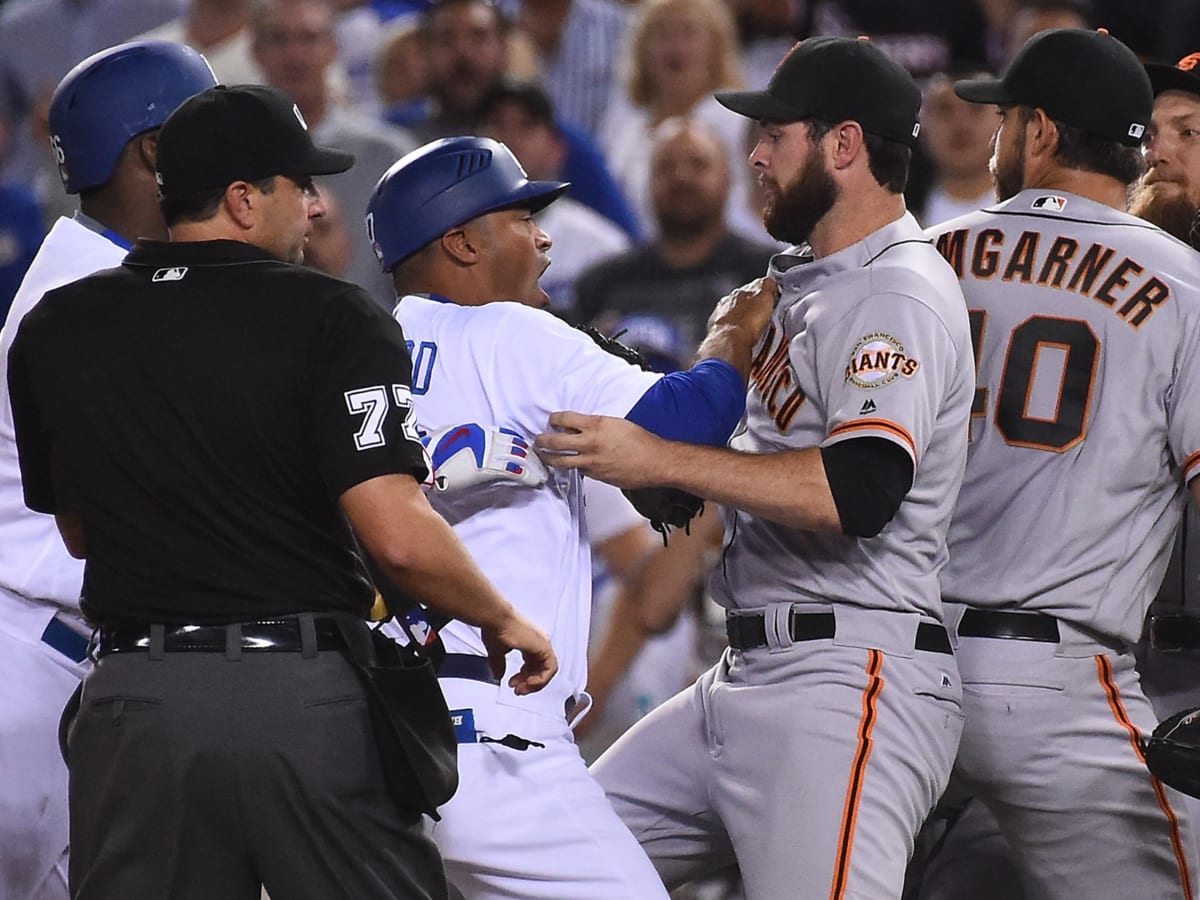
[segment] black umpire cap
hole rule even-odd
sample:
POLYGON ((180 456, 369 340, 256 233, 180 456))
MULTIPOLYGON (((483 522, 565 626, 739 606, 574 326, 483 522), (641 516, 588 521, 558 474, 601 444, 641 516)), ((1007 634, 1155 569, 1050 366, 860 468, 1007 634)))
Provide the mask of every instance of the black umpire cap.
POLYGON ((715 94, 717 101, 734 112, 759 121, 792 122, 813 118, 836 123, 847 120, 857 121, 864 131, 909 145, 915 145, 919 130, 920 90, 907 71, 864 38, 817 36, 795 44, 779 64, 765 89, 756 91, 722 91, 715 94))
POLYGON ((955 94, 967 101, 1005 106, 1020 105, 1043 109, 1050 118, 1131 147, 1139 145, 1152 116, 1153 96, 1150 81, 1140 61, 1127 46, 1103 30, 1093 31, 1082 29, 1051 29, 1035 35, 1018 51, 1002 78, 956 81, 955 94))
POLYGON ((349 169, 355 158, 347 152, 315 145, 297 105, 281 90, 261 85, 217 86, 191 97, 166 119, 159 134, 156 165, 159 188, 164 197, 179 197, 225 187, 235 181, 255 181, 278 175, 305 176, 335 174, 349 169))

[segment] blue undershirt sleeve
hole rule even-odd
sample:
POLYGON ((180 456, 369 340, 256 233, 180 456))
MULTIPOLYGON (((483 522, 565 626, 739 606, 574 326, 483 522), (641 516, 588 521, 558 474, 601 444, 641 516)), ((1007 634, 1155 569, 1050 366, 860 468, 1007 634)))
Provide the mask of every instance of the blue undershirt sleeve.
POLYGON ((688 370, 667 374, 646 391, 626 416, 628 420, 668 440, 724 447, 745 412, 746 387, 736 369, 724 360, 705 359, 688 370))

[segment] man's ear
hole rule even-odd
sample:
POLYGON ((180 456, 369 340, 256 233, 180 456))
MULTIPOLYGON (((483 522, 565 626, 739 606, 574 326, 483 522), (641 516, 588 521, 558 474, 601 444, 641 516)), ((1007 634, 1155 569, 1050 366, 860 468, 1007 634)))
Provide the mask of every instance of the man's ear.
POLYGON ((1060 137, 1057 126, 1042 108, 1035 108, 1026 128, 1026 154, 1032 158, 1053 157, 1056 152, 1060 137))
POLYGON ((480 249, 478 242, 471 234, 467 226, 460 226, 444 233, 441 238, 442 249, 457 263, 464 266, 472 265, 479 259, 480 249))
POLYGON ((142 135, 138 141, 138 153, 143 165, 147 167, 153 174, 156 170, 156 161, 158 137, 158 131, 155 130, 142 135))
POLYGON ((222 203, 230 217, 241 227, 247 231, 257 224, 259 216, 259 207, 258 200, 260 193, 253 185, 245 181, 235 181, 227 186, 222 203))
POLYGON ((863 151, 865 139, 861 125, 852 119, 837 124, 826 136, 827 145, 831 164, 834 169, 844 169, 849 167, 863 151))

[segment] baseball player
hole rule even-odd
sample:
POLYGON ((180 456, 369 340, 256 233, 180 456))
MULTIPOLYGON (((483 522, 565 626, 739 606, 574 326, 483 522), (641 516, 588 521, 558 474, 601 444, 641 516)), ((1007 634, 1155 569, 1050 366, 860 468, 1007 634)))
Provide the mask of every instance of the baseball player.
POLYGON ((13 900, 67 897, 67 773, 58 749, 58 721, 64 705, 85 671, 89 630, 78 609, 83 563, 68 556, 52 517, 31 512, 24 504, 7 382, 8 352, 22 317, 51 289, 120 263, 135 236, 166 236, 156 202, 153 151, 158 127, 180 102, 216 82, 203 56, 180 44, 154 41, 125 44, 92 55, 69 72, 56 89, 49 110, 51 141, 67 193, 80 195, 80 213, 57 220, 24 278, 0 337, 0 564, 0 772, 0 894, 13 900))
MULTIPOLYGON (((395 314, 413 348, 413 398, 422 427, 436 429, 457 421, 489 422, 530 436, 545 428, 551 412, 568 405, 630 418, 681 439, 723 444, 742 415, 745 377, 754 343, 765 325, 775 295, 771 285, 734 293, 718 307, 698 364, 687 372, 661 376, 630 366, 542 308, 550 301, 538 282, 552 242, 532 217, 566 190, 566 183, 530 181, 506 146, 489 138, 463 137, 437 140, 400 159, 382 178, 368 207, 368 230, 384 270, 391 272, 400 299, 395 314)), ((556 472, 540 489, 518 491, 503 484, 434 501, 492 581, 549 634, 561 664, 559 675, 538 697, 517 695, 490 675, 478 629, 453 621, 441 631, 448 652, 440 682, 459 730, 460 787, 431 832, 446 860, 448 877, 467 897, 593 900, 666 897, 659 877, 585 769, 569 726, 584 710, 591 573, 581 479, 576 472, 556 472)))
POLYGON ((1200 466, 1200 365, 1200 263, 1191 248, 1124 211, 1129 186, 1141 172, 1139 145, 1151 120, 1151 84, 1133 52, 1107 33, 1061 28, 1036 35, 1015 57, 1002 79, 961 80, 954 88, 961 98, 1001 109, 991 164, 999 205, 938 225, 929 232, 961 280, 969 308, 978 371, 966 474, 949 533, 950 561, 942 573, 943 596, 963 678, 966 723, 952 785, 988 805, 1012 849, 1027 895, 1039 898, 1195 898, 1196 850, 1178 797, 1147 773, 1140 740, 1156 721, 1139 683, 1131 651, 1164 571, 1188 485, 1195 497, 1200 466))
POLYGON ((917 126, 921 92, 906 72, 866 40, 815 37, 794 46, 763 91, 717 93, 719 102, 760 123, 760 137, 750 159, 770 197, 763 219, 773 237, 799 245, 774 257, 770 269, 782 296, 753 362, 745 431, 728 450, 664 442, 620 420, 562 412, 550 421, 564 431, 537 438, 547 451, 574 451, 546 461, 628 487, 664 483, 717 501, 728 509, 724 554, 710 577, 710 592, 725 608, 730 650, 697 683, 636 724, 592 769, 670 887, 737 860, 748 898, 897 898, 915 834, 947 783, 962 724, 958 675, 942 616, 937 577, 946 559, 945 533, 962 474, 973 382, 968 322, 958 282, 905 208, 902 194, 917 126))

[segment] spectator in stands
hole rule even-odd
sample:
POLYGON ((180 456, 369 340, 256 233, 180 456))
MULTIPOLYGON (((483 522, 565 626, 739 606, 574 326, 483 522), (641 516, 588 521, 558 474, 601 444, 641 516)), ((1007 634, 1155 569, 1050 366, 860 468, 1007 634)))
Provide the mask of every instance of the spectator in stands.
MULTIPOLYGON (((506 80, 493 89, 484 100, 481 115, 480 132, 503 142, 513 151, 532 180, 561 180, 567 153, 567 145, 557 122, 550 98, 544 90, 532 82, 506 80)), ((538 225, 554 239, 551 266, 539 281, 551 298, 551 308, 558 312, 569 310, 574 304, 575 281, 584 270, 627 249, 630 244, 628 236, 612 222, 594 210, 573 199, 569 194, 537 213, 538 225)))
POLYGON ((374 65, 375 90, 380 102, 382 117, 387 121, 400 126, 409 126, 429 116, 430 65, 427 34, 418 17, 406 17, 396 21, 388 27, 381 41, 374 65))
POLYGON ((957 78, 982 77, 988 73, 963 71, 936 74, 924 87, 920 139, 933 168, 932 176, 927 193, 915 207, 915 214, 924 226, 930 226, 986 206, 995 199, 988 165, 992 153, 991 141, 996 125, 995 110, 985 105, 969 103, 958 98, 953 89, 953 83, 957 78))
POLYGON ((732 229, 759 240, 767 239, 761 222, 748 214, 748 204, 742 201, 749 189, 750 172, 741 153, 746 122, 719 105, 713 97, 713 91, 742 85, 735 23, 723 0, 647 0, 633 24, 626 50, 627 88, 610 103, 600 139, 609 165, 633 205, 643 231, 652 234, 656 220, 650 202, 650 158, 656 127, 671 117, 687 116, 707 123, 724 143, 726 158, 737 161, 732 171, 734 200, 727 209, 732 229))
POLYGON ((598 136, 607 104, 615 86, 617 62, 630 20, 628 8, 617 0, 521 0, 517 23, 521 31, 531 40, 541 81, 545 85, 560 119, 582 129, 594 139, 598 136))
POLYGON ((424 119, 409 123, 420 143, 444 136, 473 133, 478 122, 480 105, 487 92, 503 77, 507 70, 509 25, 500 9, 489 0, 434 0, 424 14, 422 23, 427 39, 430 69, 430 106, 424 119))
MULTIPOLYGON (((345 173, 329 177, 326 182, 337 194, 355 236, 365 234, 363 223, 367 204, 376 182, 393 162, 416 146, 412 136, 399 128, 374 120, 345 105, 338 105, 329 94, 328 72, 336 59, 337 47, 334 35, 334 10, 332 0, 256 0, 251 21, 253 54, 268 83, 285 91, 296 103, 317 143, 352 153, 357 162, 345 173)), ((354 240, 354 256, 345 277, 367 289, 388 310, 395 303, 390 278, 382 274, 367 240, 354 240)))
POLYGON ((693 351, 706 331, 706 322, 716 300, 733 289, 762 275, 773 250, 769 245, 755 243, 731 232, 724 218, 730 194, 730 167, 723 140, 706 124, 698 120, 671 119, 659 128, 657 141, 652 148, 650 190, 657 234, 656 239, 584 272, 577 283, 575 317, 595 324, 603 330, 626 316, 638 313, 657 314, 679 328, 689 352, 693 351))
POLYGON ((204 54, 219 82, 226 84, 263 83, 263 75, 252 54, 249 24, 250 12, 253 0, 190 0, 186 14, 139 36, 145 39, 159 39, 186 43, 204 54))

